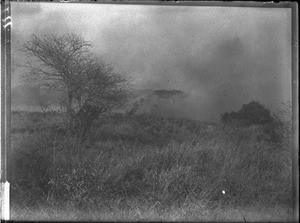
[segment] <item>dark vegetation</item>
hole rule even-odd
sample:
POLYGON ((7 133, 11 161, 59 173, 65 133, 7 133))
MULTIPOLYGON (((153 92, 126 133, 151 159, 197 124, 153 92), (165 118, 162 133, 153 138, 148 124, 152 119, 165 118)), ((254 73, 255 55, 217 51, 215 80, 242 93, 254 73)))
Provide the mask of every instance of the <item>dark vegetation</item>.
POLYGON ((274 123, 274 119, 271 114, 271 112, 258 102, 253 101, 248 104, 243 105, 241 109, 237 112, 235 112, 225 113, 221 115, 221 121, 226 124, 232 124, 234 123, 240 126, 262 125, 270 124, 274 123))
POLYGON ((227 126, 248 127, 257 125, 262 127, 264 134, 262 137, 264 136, 268 139, 274 142, 279 142, 284 139, 284 132, 282 131, 283 123, 281 119, 278 115, 272 115, 271 112, 258 102, 253 101, 243 105, 241 109, 237 112, 225 113, 221 115, 221 122, 227 126))
MULTIPOLYGON (((13 153, 11 166, 12 172, 12 203, 15 208, 19 207, 31 213, 43 207, 48 210, 75 210, 75 212, 90 213, 85 219, 93 213, 99 213, 98 219, 107 219, 107 217, 131 220, 136 219, 168 220, 175 209, 182 219, 197 220, 205 210, 219 210, 230 207, 234 208, 261 205, 265 207, 273 207, 278 206, 291 207, 292 192, 291 121, 272 114, 257 102, 244 105, 240 112, 221 115, 223 124, 203 123, 186 119, 161 118, 145 115, 128 117, 116 114, 109 115, 98 118, 87 140, 82 143, 75 134, 68 132, 63 124, 63 113, 38 113, 16 112, 12 114, 12 133, 13 153), (246 120, 243 125, 228 123, 232 118, 246 120), (222 189, 227 192, 222 195, 222 189), (273 131, 266 131, 269 127, 273 131)), ((286 111, 285 116, 291 117, 286 111)))

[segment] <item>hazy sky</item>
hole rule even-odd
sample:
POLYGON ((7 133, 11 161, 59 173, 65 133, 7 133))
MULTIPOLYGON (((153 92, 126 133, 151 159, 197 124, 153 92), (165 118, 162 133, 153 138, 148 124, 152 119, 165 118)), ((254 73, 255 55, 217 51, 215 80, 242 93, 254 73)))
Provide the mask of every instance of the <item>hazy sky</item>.
MULTIPOLYGON (((93 51, 107 62, 113 64, 117 71, 133 78, 136 88, 171 89, 178 89, 186 92, 190 95, 185 101, 181 101, 177 108, 187 116, 203 120, 215 120, 222 112, 240 109, 242 105, 254 100, 261 102, 270 108, 277 107, 282 102, 291 101, 291 9, 267 8, 177 6, 89 4, 37 3, 12 2, 13 34, 12 46, 15 50, 32 34, 42 35, 49 33, 78 33, 93 44, 93 51)), ((14 73, 12 81, 14 86, 22 84, 18 77, 21 71, 19 70, 14 73)), ((22 60, 18 52, 14 50, 13 58, 22 60)))

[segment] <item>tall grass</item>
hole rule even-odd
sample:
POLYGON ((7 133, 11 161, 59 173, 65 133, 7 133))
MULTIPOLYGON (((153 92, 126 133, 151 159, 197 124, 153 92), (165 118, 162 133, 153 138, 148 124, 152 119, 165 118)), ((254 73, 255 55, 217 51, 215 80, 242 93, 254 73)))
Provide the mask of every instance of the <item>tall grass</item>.
MULTIPOLYGON (((79 211, 87 212, 96 210, 102 213, 130 212, 139 207, 145 207, 161 216, 176 209, 186 211, 192 206, 205 208, 211 210, 229 207, 240 207, 259 204, 266 206, 285 205, 290 206, 292 197, 291 154, 291 142, 287 133, 283 139, 275 141, 270 138, 264 127, 258 126, 239 128, 232 126, 228 127, 219 125, 211 132, 197 130, 196 132, 187 131, 185 126, 178 130, 182 135, 177 137, 175 132, 169 133, 168 140, 160 144, 146 143, 138 138, 157 140, 156 136, 150 131, 139 131, 138 122, 132 128, 132 122, 108 124, 94 135, 94 143, 81 144, 75 137, 70 136, 57 137, 57 132, 52 129, 22 134, 19 142, 15 145, 12 163, 12 201, 17 204, 32 209, 42 206, 63 209, 74 208, 79 211), (104 129, 108 129, 107 136, 124 136, 122 137, 103 139, 104 129), (126 140, 130 135, 134 140, 130 141, 126 140)), ((129 219, 134 218, 128 214, 129 219)))

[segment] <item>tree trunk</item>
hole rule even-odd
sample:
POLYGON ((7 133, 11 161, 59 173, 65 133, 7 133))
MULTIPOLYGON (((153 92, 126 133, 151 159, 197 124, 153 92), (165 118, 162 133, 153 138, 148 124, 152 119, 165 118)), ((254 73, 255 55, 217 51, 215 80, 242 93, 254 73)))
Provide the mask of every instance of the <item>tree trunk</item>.
POLYGON ((91 134, 91 129, 92 121, 88 120, 90 121, 88 121, 85 123, 84 124, 82 127, 82 129, 80 137, 81 142, 84 142, 88 140, 88 136, 92 135, 91 134))
POLYGON ((72 101, 73 97, 71 92, 69 92, 68 95, 68 99, 66 105, 66 123, 67 131, 71 134, 76 127, 76 123, 74 113, 73 115, 72 105, 72 101))
POLYGON ((79 135, 81 142, 88 140, 88 138, 91 134, 91 128, 94 122, 98 117, 100 113, 98 109, 94 107, 89 105, 85 105, 78 113, 77 116, 80 123, 79 132, 80 133, 79 135))

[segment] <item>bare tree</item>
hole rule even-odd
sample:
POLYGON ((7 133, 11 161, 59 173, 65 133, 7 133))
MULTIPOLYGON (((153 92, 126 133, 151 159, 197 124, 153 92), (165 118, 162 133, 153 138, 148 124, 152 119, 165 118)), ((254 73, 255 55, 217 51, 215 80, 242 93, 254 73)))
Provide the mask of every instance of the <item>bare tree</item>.
POLYGON ((90 51, 91 45, 82 38, 74 34, 64 36, 48 35, 41 37, 35 35, 31 36, 31 39, 23 44, 21 51, 24 52, 28 60, 25 66, 30 69, 25 78, 29 81, 37 81, 42 85, 48 89, 62 92, 62 98, 61 103, 64 107, 66 112, 68 126, 80 130, 82 140, 85 140, 90 128, 94 121, 100 115, 109 112, 125 103, 126 99, 126 89, 128 86, 128 80, 123 76, 114 72, 113 67, 96 58, 90 51))

